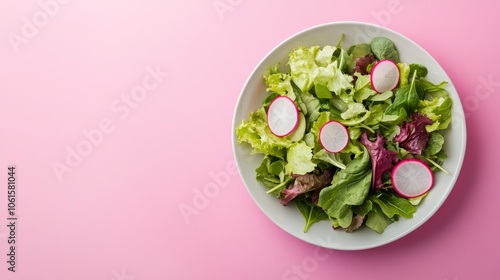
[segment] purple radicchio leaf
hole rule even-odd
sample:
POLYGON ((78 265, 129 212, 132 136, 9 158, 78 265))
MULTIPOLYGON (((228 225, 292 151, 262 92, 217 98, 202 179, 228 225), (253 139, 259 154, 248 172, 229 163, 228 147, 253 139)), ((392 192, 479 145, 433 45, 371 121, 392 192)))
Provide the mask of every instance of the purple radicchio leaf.
POLYGON ((429 133, 425 130, 426 125, 431 125, 433 122, 425 115, 421 115, 420 113, 416 113, 411 116, 411 122, 403 122, 400 128, 400 133, 394 137, 393 141, 399 143, 399 146, 403 148, 411 154, 420 155, 425 147, 429 138, 429 133))
POLYGON ((369 65, 375 61, 375 57, 373 55, 369 54, 368 54, 363 57, 357 57, 355 60, 355 65, 353 69, 353 73, 355 73, 357 72, 363 75, 364 75, 368 74, 367 67, 369 65))
POLYGON ((382 175, 388 171, 392 170, 393 166, 398 162, 397 153, 387 150, 385 146, 386 139, 382 136, 378 134, 375 141, 373 142, 368 139, 366 131, 361 135, 360 142, 367 148, 370 155, 372 166, 372 187, 371 185, 373 191, 383 188, 384 186, 382 179, 382 175))

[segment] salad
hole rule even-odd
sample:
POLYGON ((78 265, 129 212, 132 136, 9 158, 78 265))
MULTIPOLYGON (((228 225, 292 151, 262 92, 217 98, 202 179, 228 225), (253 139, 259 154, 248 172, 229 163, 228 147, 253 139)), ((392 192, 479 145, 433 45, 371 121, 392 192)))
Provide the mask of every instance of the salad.
POLYGON ((343 49, 343 34, 336 45, 299 47, 290 52, 287 67, 271 66, 263 77, 268 94, 261 107, 235 128, 239 144, 250 144, 253 153, 263 154, 263 161, 256 170, 256 180, 267 189, 268 194, 276 196, 281 204, 288 207, 296 206, 305 219, 304 233, 316 222, 328 219, 334 228, 351 232, 366 226, 381 235, 390 224, 401 218, 412 218, 418 206, 432 188, 434 181, 434 173, 439 171, 448 173, 442 166, 447 156, 443 148, 445 140, 442 133, 451 123, 452 100, 445 88, 446 82, 435 84, 426 79, 428 72, 424 64, 401 62, 398 50, 392 41, 384 37, 373 38, 370 42, 357 44, 343 49))

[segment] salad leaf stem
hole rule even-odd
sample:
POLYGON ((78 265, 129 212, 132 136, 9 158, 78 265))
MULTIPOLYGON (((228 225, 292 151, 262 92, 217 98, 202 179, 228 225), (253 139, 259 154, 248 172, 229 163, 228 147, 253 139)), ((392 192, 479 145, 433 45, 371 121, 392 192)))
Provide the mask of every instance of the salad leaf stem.
POLYGON ((434 166, 445 173, 445 174, 449 175, 451 173, 445 169, 441 165, 434 161, 428 158, 421 156, 416 156, 416 157, 425 161, 428 161, 429 162, 434 166))

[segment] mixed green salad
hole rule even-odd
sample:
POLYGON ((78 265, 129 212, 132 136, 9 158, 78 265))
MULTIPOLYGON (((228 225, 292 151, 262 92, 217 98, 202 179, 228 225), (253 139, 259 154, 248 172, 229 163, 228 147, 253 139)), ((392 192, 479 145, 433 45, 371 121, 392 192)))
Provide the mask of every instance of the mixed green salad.
MULTIPOLYGON (((442 131, 448 128, 451 121, 452 100, 445 88, 446 82, 435 84, 426 79, 428 72, 424 64, 401 62, 397 47, 386 37, 374 37, 370 42, 357 44, 343 49, 343 34, 336 45, 299 47, 290 52, 287 65, 281 70, 279 65, 271 66, 263 78, 267 86, 268 96, 262 103, 262 107, 254 112, 236 128, 237 142, 251 145, 252 153, 264 154, 262 162, 256 170, 256 180, 267 189, 268 194, 276 196, 283 205, 296 206, 305 219, 304 233, 315 223, 324 220, 329 220, 334 229, 344 229, 350 233, 365 226, 380 234, 392 223, 401 218, 412 218, 418 205, 427 194, 433 181, 432 173, 439 171, 448 172, 441 166, 447 157, 443 149, 444 139, 442 131), (278 117, 269 116, 271 103, 281 97, 287 97, 297 109, 297 115, 290 118, 296 122, 287 134, 278 136, 270 127, 269 120, 273 117, 273 125, 278 127, 284 111, 276 113, 278 117), (332 152, 320 139, 322 130, 329 122, 339 123, 345 129, 347 137, 340 150, 332 152), (409 164, 395 175, 396 166, 409 159, 427 167, 431 174, 429 180, 416 177, 409 164), (405 194, 404 189, 420 188, 419 183, 427 180, 428 187, 417 195, 405 194), (387 64, 389 70, 374 70, 380 62, 392 62, 397 68, 397 72, 387 64), (396 176, 400 187, 396 188, 396 176)), ((323 136, 333 143, 341 139, 342 129, 323 136)))

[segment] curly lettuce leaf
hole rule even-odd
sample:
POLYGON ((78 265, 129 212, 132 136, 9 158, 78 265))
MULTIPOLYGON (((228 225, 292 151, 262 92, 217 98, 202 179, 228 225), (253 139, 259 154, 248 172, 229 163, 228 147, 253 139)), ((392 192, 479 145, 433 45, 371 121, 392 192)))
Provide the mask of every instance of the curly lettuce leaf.
POLYGON ((291 146, 294 143, 285 137, 282 138, 278 137, 271 132, 268 127, 267 122, 265 109, 262 106, 260 109, 250 114, 250 118, 248 120, 244 120, 236 129, 236 133, 239 144, 244 143, 250 144, 252 148, 251 154, 260 153, 270 155, 283 159, 285 156, 287 148, 291 146))
POLYGON ((434 123, 426 128, 428 132, 439 130, 446 129, 451 122, 452 118, 452 100, 448 95, 443 97, 438 97, 431 100, 420 100, 417 109, 420 114, 425 115, 431 120, 434 123))
POLYGON ((315 71, 318 67, 315 61, 316 56, 319 50, 319 46, 313 46, 309 48, 301 47, 296 49, 289 54, 289 63, 291 75, 292 80, 298 87, 302 92, 307 92, 312 88, 315 75, 315 71))
POLYGON ((354 73, 356 80, 354 88, 354 92, 353 97, 356 102, 360 103, 372 96, 376 95, 378 93, 371 87, 370 76, 368 75, 363 75, 359 73, 354 73))
POLYGON ((286 156, 287 162, 285 166, 285 170, 286 174, 296 174, 303 175, 310 172, 314 170, 316 166, 316 164, 312 162, 312 148, 308 146, 305 142, 301 141, 293 144, 288 150, 286 156))

